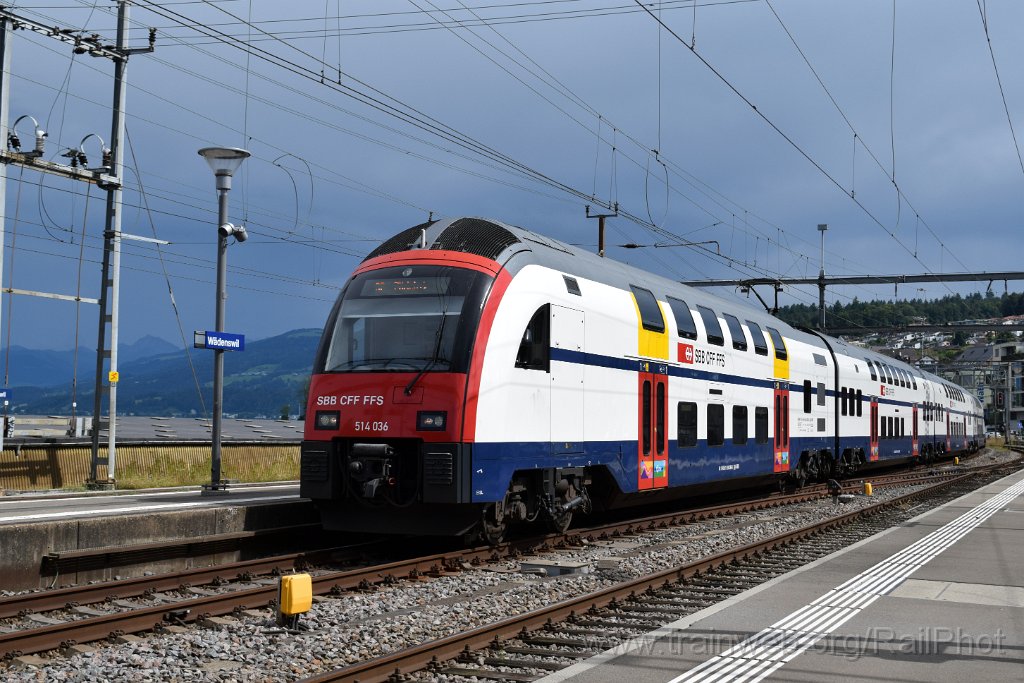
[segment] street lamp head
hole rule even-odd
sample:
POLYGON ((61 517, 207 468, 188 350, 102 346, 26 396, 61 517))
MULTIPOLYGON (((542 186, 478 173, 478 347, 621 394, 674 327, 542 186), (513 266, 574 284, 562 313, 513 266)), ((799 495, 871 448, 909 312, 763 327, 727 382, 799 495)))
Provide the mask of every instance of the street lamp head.
POLYGON ((205 158, 211 169, 218 176, 232 176, 244 160, 251 155, 249 151, 239 148, 208 147, 198 150, 198 153, 205 158))

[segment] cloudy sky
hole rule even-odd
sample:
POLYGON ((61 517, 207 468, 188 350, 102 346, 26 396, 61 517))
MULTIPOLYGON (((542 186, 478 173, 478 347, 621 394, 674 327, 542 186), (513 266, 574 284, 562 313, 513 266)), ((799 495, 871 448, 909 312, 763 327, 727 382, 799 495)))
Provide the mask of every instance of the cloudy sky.
MULTIPOLYGON (((232 221, 246 223, 251 239, 229 249, 228 329, 257 340, 299 327, 321 327, 340 284, 376 243, 428 216, 489 216, 596 250, 596 223, 583 212, 618 202, 621 216, 609 221, 608 244, 642 243, 646 249, 608 248, 609 255, 677 279, 816 276, 819 266, 819 223, 828 223, 824 264, 829 275, 1021 270, 1024 167, 1013 134, 1024 144, 1024 4, 1010 0, 716 0, 638 4, 630 0, 327 0, 323 2, 248 0, 139 2, 131 7, 131 46, 144 47, 148 26, 157 28, 156 53, 130 57, 123 232, 171 241, 159 251, 152 243, 126 242, 122 264, 121 341, 153 334, 175 343, 213 325, 216 199, 213 176, 196 150, 212 144, 250 149, 230 196, 232 221)), ((104 199, 98 188, 9 166, 3 286, 96 297, 99 289, 104 199)), ((56 160, 92 132, 109 141, 112 64, 43 35, 15 30, 9 83, 11 121, 30 113, 48 133, 46 158, 56 160)), ((5 295, 0 330, 3 342, 38 348, 95 346, 96 307, 5 295)), ((44 23, 114 37, 116 3, 109 0, 43 0, 16 3, 11 11, 44 23)), ((984 290, 984 284, 901 288, 900 299, 984 290)), ((830 291, 829 301, 895 296, 890 286, 830 291)), ((788 289, 781 303, 816 302, 815 290, 788 289)), ((101 145, 92 137, 82 146, 93 166, 101 145)), ((34 134, 27 118, 16 129, 24 141, 34 134)))

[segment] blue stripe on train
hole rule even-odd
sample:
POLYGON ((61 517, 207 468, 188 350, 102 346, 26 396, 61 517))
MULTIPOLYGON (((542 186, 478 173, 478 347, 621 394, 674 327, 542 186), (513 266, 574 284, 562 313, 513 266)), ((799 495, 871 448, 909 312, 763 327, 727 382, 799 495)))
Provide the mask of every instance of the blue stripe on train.
MULTIPOLYGON (((489 502, 502 500, 514 471, 557 467, 604 466, 611 474, 623 492, 638 491, 638 441, 591 441, 568 445, 539 442, 474 443, 472 448, 473 502, 489 502)), ((757 445, 752 438, 744 445, 727 444, 712 447, 702 440, 696 447, 681 448, 670 440, 668 456, 668 486, 672 487, 772 474, 774 457, 771 442, 757 445)), ((831 437, 815 437, 793 438, 790 443, 791 463, 794 467, 801 451, 831 449, 834 443, 831 437)), ((911 455, 911 437, 880 441, 880 459, 905 458, 911 455)), ((842 448, 862 448, 865 454, 870 452, 868 438, 842 438, 842 448)), ((936 443, 944 443, 944 438, 939 438, 936 443)))
MULTIPOLYGON (((713 372, 669 364, 663 361, 620 358, 554 347, 550 351, 550 360, 589 366, 616 369, 635 372, 649 372, 683 378, 719 382, 740 386, 774 389, 775 380, 758 379, 725 373, 713 372)), ((874 399, 881 405, 889 405, 909 408, 914 402, 879 396, 874 399)), ((790 392, 803 394, 803 384, 789 380, 777 380, 788 384, 790 392)), ((951 413, 962 417, 971 414, 964 410, 952 409, 951 413)), ((830 388, 825 395, 834 398, 838 397, 839 393, 830 388)), ((864 394, 865 403, 872 397, 864 394)))

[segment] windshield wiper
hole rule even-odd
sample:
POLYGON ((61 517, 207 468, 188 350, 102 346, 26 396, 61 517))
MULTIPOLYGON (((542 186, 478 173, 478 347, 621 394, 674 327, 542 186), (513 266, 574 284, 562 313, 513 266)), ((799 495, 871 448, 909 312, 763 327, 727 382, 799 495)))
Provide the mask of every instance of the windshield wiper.
POLYGON ((422 376, 428 372, 440 359, 440 355, 443 336, 443 332, 447 317, 446 312, 442 310, 441 320, 436 334, 435 347, 432 357, 429 361, 410 381, 404 389, 403 393, 407 396, 411 395, 413 388, 422 376))

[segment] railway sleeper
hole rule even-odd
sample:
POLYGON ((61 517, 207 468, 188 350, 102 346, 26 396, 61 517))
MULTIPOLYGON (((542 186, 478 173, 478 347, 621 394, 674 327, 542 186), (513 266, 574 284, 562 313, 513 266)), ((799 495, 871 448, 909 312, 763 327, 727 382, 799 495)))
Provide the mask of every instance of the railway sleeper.
POLYGON ((444 675, 470 677, 489 680, 497 680, 520 681, 526 683, 536 680, 541 677, 536 674, 530 674, 500 671, 477 668, 451 667, 447 667, 436 672, 444 675))
POLYGON ((598 654, 590 649, 593 642, 576 638, 570 638, 558 636, 525 634, 519 637, 520 641, 526 644, 533 645, 547 645, 559 647, 574 647, 590 653, 588 656, 598 654))
POLYGON ((642 607, 650 606, 652 608, 659 605, 663 605, 668 608, 679 609, 685 609, 691 607, 698 609, 702 609, 713 604, 711 600, 668 596, 670 597, 657 598, 646 600, 647 605, 642 607))
POLYGON ((492 649, 492 651, 531 656, 544 657, 557 657, 569 659, 585 659, 594 656, 592 651, 581 652, 565 650, 557 650, 541 648, 536 648, 512 646, 500 646, 496 649, 492 649))
MULTIPOLYGON (((639 605, 630 609, 633 611, 643 614, 662 614, 674 616, 683 616, 687 615, 711 605, 715 603, 710 603, 700 604, 694 603, 691 607, 679 606, 681 607, 659 606, 655 605, 649 606, 639 605)), ((655 627, 659 627, 663 624, 655 622, 646 622, 655 624, 655 627)))
POLYGON ((518 668, 525 669, 540 669, 548 671, 558 671, 572 665, 566 662, 556 662, 541 660, 533 660, 509 658, 491 656, 484 658, 483 664, 488 666, 518 668))

